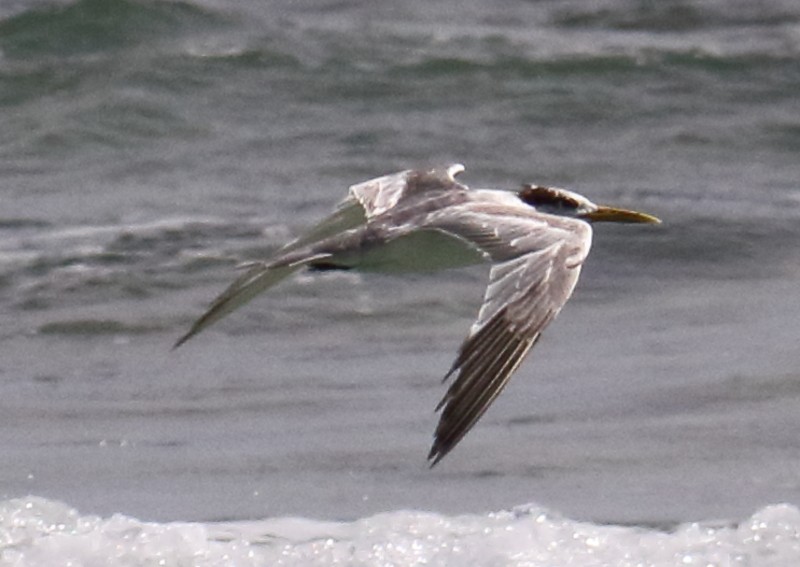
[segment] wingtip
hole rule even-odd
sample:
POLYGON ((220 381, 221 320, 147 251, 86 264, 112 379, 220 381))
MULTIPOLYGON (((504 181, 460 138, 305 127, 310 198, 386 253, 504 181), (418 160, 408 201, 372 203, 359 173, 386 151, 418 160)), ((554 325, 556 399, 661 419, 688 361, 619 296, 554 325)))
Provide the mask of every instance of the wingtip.
POLYGON ((440 461, 444 456, 444 454, 440 453, 434 446, 429 453, 427 458, 428 464, 428 469, 433 469, 440 461))
POLYGON ((171 349, 172 352, 177 349, 193 337, 199 332, 195 325, 191 329, 176 340, 171 349))
POLYGON ((429 468, 432 469, 449 453, 453 446, 445 446, 440 438, 434 437, 433 443, 427 457, 429 468))
POLYGON ((187 341, 191 338, 191 333, 187 333, 179 338, 171 347, 171 351, 175 351, 176 350, 187 341))

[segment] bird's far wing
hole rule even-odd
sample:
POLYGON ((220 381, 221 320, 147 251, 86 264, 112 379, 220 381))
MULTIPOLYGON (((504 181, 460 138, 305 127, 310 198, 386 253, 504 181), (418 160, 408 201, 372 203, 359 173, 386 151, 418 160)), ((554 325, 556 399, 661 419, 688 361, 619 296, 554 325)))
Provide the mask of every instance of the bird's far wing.
POLYGON ((436 168, 429 170, 407 170, 367 181, 350 187, 349 198, 354 199, 362 206, 368 220, 393 208, 404 198, 427 191, 436 190, 449 190, 456 189, 465 190, 466 186, 456 181, 455 176, 464 171, 464 166, 460 164, 452 164, 444 168, 436 168))
POLYGON ((374 179, 351 187, 348 196, 331 214, 298 238, 277 251, 272 261, 247 264, 248 270, 238 278, 214 300, 208 309, 176 343, 175 348, 258 295, 287 277, 307 263, 320 259, 320 255, 314 255, 314 245, 325 240, 363 225, 370 219, 393 207, 405 197, 432 190, 467 189, 453 178, 464 169, 459 163, 444 168, 425 171, 409 170, 374 179))
MULTIPOLYGON (((207 310, 175 344, 172 348, 177 348, 194 336, 236 309, 250 301, 257 295, 281 281, 302 267, 303 263, 275 267, 262 263, 249 264, 249 269, 241 275, 213 301, 207 310)), ((308 259, 313 262, 313 257, 308 259)))
MULTIPOLYGON (((191 338, 263 292, 289 276, 307 263, 319 258, 310 256, 287 265, 284 261, 277 265, 273 262, 257 262, 244 264, 246 271, 216 297, 206 311, 176 343, 173 348, 177 348, 191 338)), ((336 235, 363 225, 368 219, 368 205, 364 195, 369 195, 369 186, 377 184, 378 189, 385 185, 391 188, 400 185, 401 190, 405 185, 405 177, 409 172, 402 172, 370 181, 351 187, 349 196, 328 216, 297 238, 281 248, 275 253, 274 258, 283 258, 303 250, 313 248, 314 244, 336 235)), ((381 191, 373 189, 372 193, 378 195, 381 191)))
MULTIPOLYGON (((302 256, 295 254, 300 258, 289 264, 282 262, 277 265, 273 262, 253 262, 242 265, 248 270, 241 275, 218 296, 213 301, 206 311, 176 343, 173 348, 178 347, 197 334, 289 276, 307 263, 319 259, 319 256, 302 256)), ((354 199, 349 198, 344 201, 327 217, 296 239, 275 252, 274 258, 283 258, 304 249, 310 249, 315 244, 336 235, 364 224, 366 217, 363 206, 354 199)))
POLYGON ((549 322, 555 317, 569 298, 577 282, 581 266, 591 244, 591 229, 586 223, 561 218, 562 227, 555 228, 542 221, 522 219, 503 221, 498 225, 495 218, 495 229, 484 229, 482 223, 470 223, 470 230, 459 230, 461 237, 474 241, 497 261, 491 269, 490 280, 479 315, 445 379, 456 376, 437 408, 441 413, 429 459, 432 467, 448 454, 475 424, 501 391, 549 322))
POLYGON ((363 206, 353 198, 349 197, 341 202, 333 212, 297 238, 283 247, 274 256, 279 257, 302 248, 310 247, 323 240, 365 224, 367 219, 363 206))

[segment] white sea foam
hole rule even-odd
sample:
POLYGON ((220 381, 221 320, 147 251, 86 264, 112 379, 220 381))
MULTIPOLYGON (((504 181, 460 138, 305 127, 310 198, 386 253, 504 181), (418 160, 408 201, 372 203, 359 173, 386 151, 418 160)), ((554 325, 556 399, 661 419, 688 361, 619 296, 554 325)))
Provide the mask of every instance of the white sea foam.
POLYGON ((533 505, 482 515, 449 516, 427 512, 403 511, 388 512, 350 522, 326 522, 297 518, 279 518, 245 522, 211 523, 148 523, 118 514, 108 518, 83 515, 64 504, 36 497, 0 502, 0 564, 17 567, 38 566, 191 565, 464 565, 497 566, 505 565, 658 566, 678 565, 727 566, 787 566, 800 564, 800 509, 790 505, 769 505, 742 522, 687 523, 668 531, 647 528, 604 525, 573 521, 533 505))

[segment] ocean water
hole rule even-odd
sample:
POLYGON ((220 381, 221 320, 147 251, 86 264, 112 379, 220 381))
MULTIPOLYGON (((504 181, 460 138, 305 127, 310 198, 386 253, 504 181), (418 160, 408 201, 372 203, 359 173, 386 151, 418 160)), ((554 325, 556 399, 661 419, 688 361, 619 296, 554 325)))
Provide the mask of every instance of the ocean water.
POLYGON ((793 1, 597 2, 315 2, 86 0, 0 2, 0 486, 0 565, 284 564, 795 565, 800 557, 800 322, 800 9, 793 1), (402 277, 302 273, 173 353, 171 344, 235 274, 237 262, 262 258, 330 210, 351 184, 400 169, 456 161, 466 164, 465 184, 513 189, 525 181, 569 187, 601 202, 642 210, 664 219, 660 227, 601 226, 575 295, 497 402, 459 447, 432 471, 425 463, 444 375, 479 306, 486 268, 402 277))
POLYGON ((345 522, 325 522, 293 517, 209 524, 180 522, 148 523, 117 514, 109 518, 83 516, 61 503, 33 498, 5 502, 0 507, 4 531, 3 565, 91 566, 126 565, 285 565, 298 566, 357 565, 361 566, 408 565, 482 565, 675 566, 679 565, 762 566, 795 565, 800 557, 800 545, 797 535, 800 511, 788 505, 766 507, 738 523, 696 522, 678 526, 668 533, 642 527, 602 525, 569 520, 533 504, 491 514, 446 516, 432 512, 392 511, 345 522))

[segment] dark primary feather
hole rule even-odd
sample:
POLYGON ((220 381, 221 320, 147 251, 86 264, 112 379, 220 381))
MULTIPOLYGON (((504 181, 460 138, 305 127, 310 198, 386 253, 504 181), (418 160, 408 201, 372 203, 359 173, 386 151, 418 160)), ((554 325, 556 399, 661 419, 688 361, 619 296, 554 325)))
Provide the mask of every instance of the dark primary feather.
MULTIPOLYGON (((436 409, 442 411, 429 455, 432 467, 451 451, 476 423, 505 387, 514 372, 538 339, 542 330, 553 320, 570 296, 578 277, 587 246, 586 232, 579 230, 560 234, 550 226, 540 231, 529 234, 527 243, 522 236, 518 248, 528 252, 493 265, 479 318, 461 347, 459 353, 445 379, 456 376, 436 409)), ((509 243, 514 240, 507 234, 496 234, 494 243, 487 239, 484 246, 500 255, 510 255, 509 243)), ((515 234, 527 221, 515 227, 513 222, 505 223, 506 231, 515 234)))
POLYGON ((448 374, 458 371, 458 379, 454 382, 437 407, 443 410, 435 434, 435 440, 428 456, 433 467, 451 451, 479 419, 502 390, 519 364, 538 337, 516 332, 505 318, 506 312, 500 312, 474 336, 465 342, 460 352, 459 359, 448 374))

